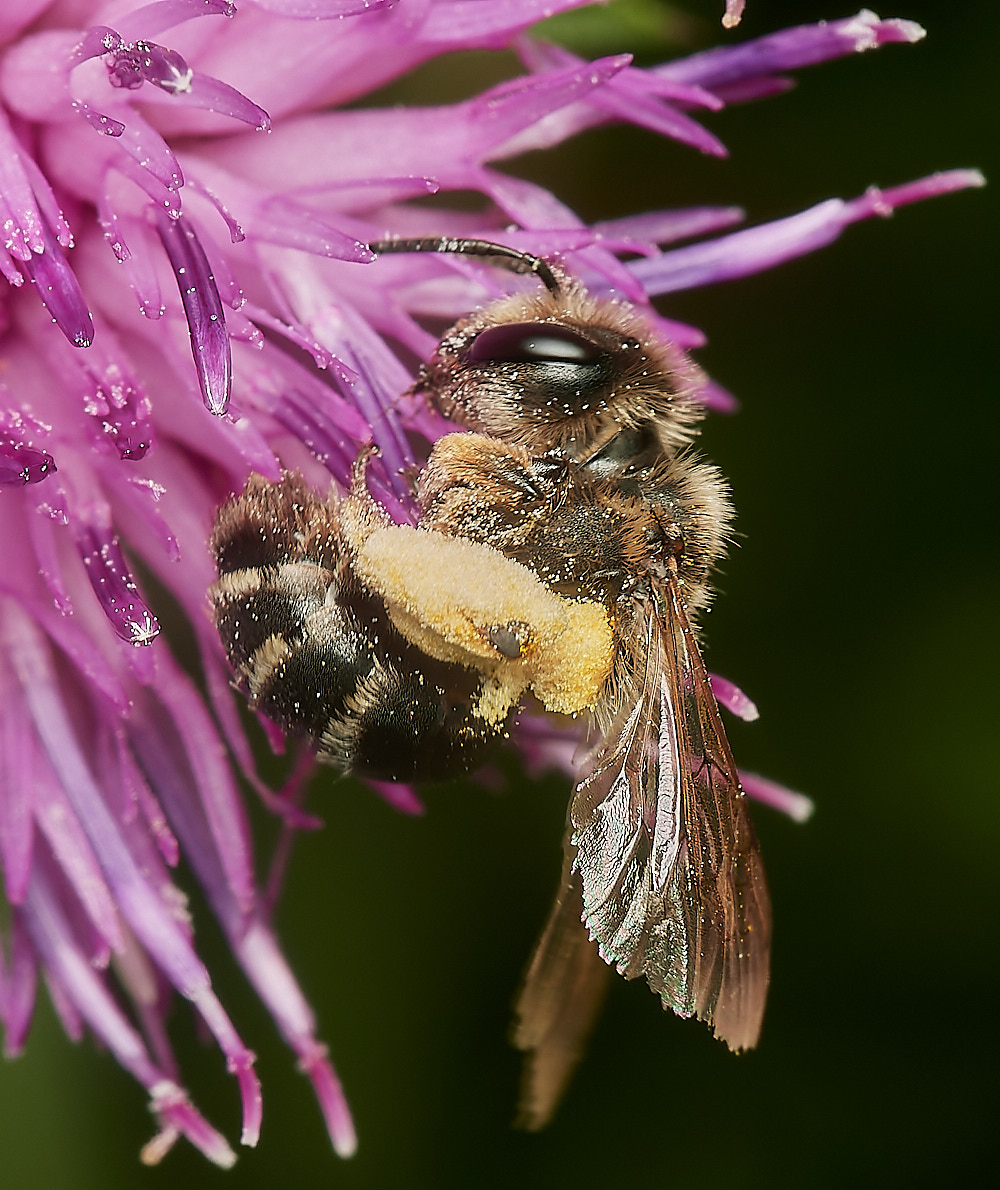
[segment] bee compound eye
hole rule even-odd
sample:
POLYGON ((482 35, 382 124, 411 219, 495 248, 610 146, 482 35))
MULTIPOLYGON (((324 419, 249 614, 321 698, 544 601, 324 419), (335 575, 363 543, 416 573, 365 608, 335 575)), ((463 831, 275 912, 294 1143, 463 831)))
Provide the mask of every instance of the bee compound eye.
POLYGON ((520 323, 492 326, 481 332, 466 350, 466 357, 473 362, 554 364, 587 367, 599 363, 605 354, 599 347, 570 328, 542 323, 520 323))

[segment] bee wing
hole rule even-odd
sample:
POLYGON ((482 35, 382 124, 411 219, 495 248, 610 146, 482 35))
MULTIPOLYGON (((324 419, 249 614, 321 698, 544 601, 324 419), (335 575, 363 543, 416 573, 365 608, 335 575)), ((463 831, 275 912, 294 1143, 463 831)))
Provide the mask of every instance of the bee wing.
POLYGON ((533 1132, 547 1125, 578 1062, 602 1004, 608 986, 608 970, 581 919, 582 889, 579 875, 571 870, 568 855, 560 890, 531 961, 516 1002, 512 1043, 526 1052, 516 1124, 533 1132))
POLYGON ((769 898, 758 847, 714 695, 674 578, 660 582, 651 600, 637 605, 630 662, 639 698, 620 711, 577 787, 570 807, 572 866, 582 888, 583 918, 603 957, 629 979, 643 974, 666 1006, 681 1015, 704 1019, 733 1050, 751 1047, 758 1041, 767 990, 771 925, 769 898))

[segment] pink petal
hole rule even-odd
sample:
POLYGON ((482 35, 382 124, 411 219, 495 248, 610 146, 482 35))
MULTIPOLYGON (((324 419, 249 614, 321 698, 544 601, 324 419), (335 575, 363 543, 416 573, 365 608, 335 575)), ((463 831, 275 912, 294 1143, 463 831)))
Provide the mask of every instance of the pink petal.
POLYGON ((225 413, 230 401, 232 379, 232 359, 222 302, 205 254, 193 227, 182 215, 175 219, 158 212, 157 228, 177 281, 191 339, 193 357, 204 402, 209 411, 218 416, 225 413))
POLYGON ((746 794, 750 797, 784 813, 797 822, 806 822, 815 810, 814 802, 807 796, 754 773, 740 770, 740 780, 746 794))
POLYGON ((629 267, 650 294, 663 294, 753 274, 823 247, 832 242, 852 223, 876 215, 887 215, 900 206, 953 191, 985 184, 982 175, 975 170, 954 170, 937 174, 888 190, 872 188, 859 198, 849 201, 831 199, 796 215, 716 239, 667 252, 658 257, 631 262, 629 267))

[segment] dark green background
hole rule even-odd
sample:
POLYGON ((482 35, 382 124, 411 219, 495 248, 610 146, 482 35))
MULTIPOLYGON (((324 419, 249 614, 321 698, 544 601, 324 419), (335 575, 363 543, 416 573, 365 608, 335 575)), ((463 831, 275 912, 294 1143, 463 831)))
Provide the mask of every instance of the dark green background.
MULTIPOLYGON (((591 1048, 554 1125, 538 1137, 509 1130, 519 1065, 505 1038, 511 998, 555 881, 567 782, 514 779, 502 794, 459 785, 430 790, 426 818, 403 818, 351 783, 316 788, 312 801, 328 829, 301 840, 279 915, 279 927, 351 1097, 362 1146, 349 1164, 332 1157, 310 1090, 201 913, 200 927, 222 996, 243 1036, 258 1052, 265 1099, 263 1141, 226 1175, 181 1144, 159 1169, 144 1171, 135 1155, 151 1131, 142 1093, 106 1054, 68 1044, 42 1002, 25 1060, 0 1067, 0 1180, 4 1187, 361 1187, 743 1186, 970 1185, 986 1180, 993 1156, 997 984, 996 581, 996 369, 985 348, 996 341, 996 200, 990 189, 947 197, 851 229, 836 246, 766 275, 671 299, 664 311, 704 327, 712 340, 699 359, 744 401, 738 417, 711 419, 703 446, 733 480, 743 546, 730 558, 707 630, 708 660, 755 696, 763 719, 731 728, 739 762, 812 793, 819 811, 806 827, 756 808, 776 914, 773 987, 760 1050, 735 1059, 700 1026, 665 1016, 644 986, 617 981, 591 1048)), ((996 6, 983 3, 906 3, 900 12, 927 25, 929 39, 801 72, 798 92, 708 118, 732 152, 722 163, 629 129, 605 130, 518 166, 592 218, 706 201, 744 204, 754 222, 947 167, 980 166, 996 180, 996 6)), ((214 1047, 201 1047, 183 1010, 173 1025, 191 1092, 232 1139, 238 1132, 236 1092, 214 1047)), ((741 37, 855 10, 850 5, 750 1, 741 37)), ((722 0, 688 0, 695 45, 719 42, 722 0)), ((461 94, 483 83, 479 59, 467 72, 422 85, 461 94)))

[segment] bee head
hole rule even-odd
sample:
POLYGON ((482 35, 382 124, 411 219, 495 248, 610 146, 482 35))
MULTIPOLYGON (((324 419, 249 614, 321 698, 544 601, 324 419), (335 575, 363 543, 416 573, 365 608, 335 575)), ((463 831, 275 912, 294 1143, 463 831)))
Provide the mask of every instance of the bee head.
POLYGON ((623 431, 651 430, 661 449, 674 449, 689 441, 702 411, 693 395, 698 385, 698 371, 681 350, 655 336, 643 318, 629 306, 593 297, 552 265, 560 284, 558 291, 538 290, 512 295, 473 312, 445 334, 431 360, 423 368, 416 389, 447 418, 478 432, 534 448, 554 449, 584 463, 623 431))
POLYGON ((535 274, 544 286, 505 297, 465 316, 445 334, 431 360, 422 368, 414 391, 449 419, 472 430, 535 449, 554 449, 582 463, 591 459, 622 433, 650 437, 661 450, 673 450, 690 441, 703 410, 695 398, 701 375, 683 351, 657 334, 639 312, 624 303, 593 297, 556 263, 485 240, 386 240, 369 245, 376 252, 443 252, 488 257, 514 272, 535 274))

